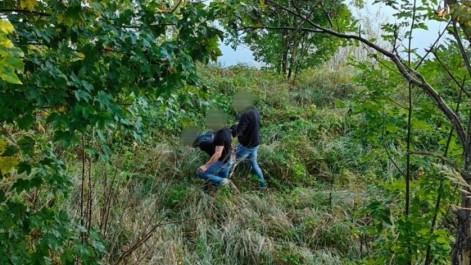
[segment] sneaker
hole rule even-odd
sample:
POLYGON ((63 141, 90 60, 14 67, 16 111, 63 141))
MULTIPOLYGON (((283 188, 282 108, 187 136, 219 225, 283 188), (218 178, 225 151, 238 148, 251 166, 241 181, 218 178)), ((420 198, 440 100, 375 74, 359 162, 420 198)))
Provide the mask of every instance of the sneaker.
POLYGON ((225 178, 221 181, 220 185, 229 185, 230 181, 229 179, 225 178))
POLYGON ((236 193, 240 193, 240 192, 233 182, 226 178, 222 180, 220 184, 221 185, 226 186, 224 187, 229 187, 232 191, 236 193))
POLYGON ((268 188, 267 187, 267 183, 265 182, 260 182, 259 184, 259 188, 264 189, 268 188))

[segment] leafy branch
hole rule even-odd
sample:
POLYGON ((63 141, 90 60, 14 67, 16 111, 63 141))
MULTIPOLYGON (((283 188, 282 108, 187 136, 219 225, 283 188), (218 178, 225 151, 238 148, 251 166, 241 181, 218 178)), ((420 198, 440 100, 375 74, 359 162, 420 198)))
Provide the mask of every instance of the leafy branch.
POLYGON ((421 88, 434 100, 438 107, 452 123, 461 142, 466 149, 467 138, 462 124, 458 116, 447 104, 439 94, 425 79, 421 74, 403 62, 401 58, 376 44, 360 36, 336 31, 322 26, 313 22, 312 20, 299 13, 294 10, 279 4, 271 0, 267 0, 266 3, 271 4, 292 14, 307 22, 315 29, 327 34, 340 38, 355 40, 359 41, 389 58, 396 66, 402 75, 411 83, 421 88))

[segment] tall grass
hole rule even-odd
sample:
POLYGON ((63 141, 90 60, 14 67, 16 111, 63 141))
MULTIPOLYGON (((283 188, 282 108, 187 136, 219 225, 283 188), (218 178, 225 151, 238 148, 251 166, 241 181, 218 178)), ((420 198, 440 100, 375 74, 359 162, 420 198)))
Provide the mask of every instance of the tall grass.
MULTIPOLYGON (((306 74, 305 79, 295 84, 286 83, 274 75, 256 70, 237 67, 233 69, 201 69, 211 93, 229 102, 235 91, 248 90, 256 92, 262 115, 262 144, 259 150, 259 162, 269 182, 269 191, 258 191, 255 187, 257 182, 247 165, 242 164, 237 167, 232 179, 242 192, 234 193, 230 189, 220 188, 213 194, 206 193, 202 187, 202 181, 195 176, 194 170, 208 159, 206 155, 196 150, 179 145, 177 138, 171 135, 159 136, 158 140, 148 138, 138 145, 130 146, 123 144, 109 162, 95 161, 92 168, 93 183, 92 224, 101 234, 107 247, 107 253, 103 258, 104 264, 247 264, 340 264, 353 262, 363 257, 354 212, 356 207, 366 196, 362 188, 362 170, 357 159, 362 150, 349 142, 351 120, 346 117, 347 110, 339 107, 331 108, 332 104, 320 104, 314 96, 301 101, 292 93, 298 89, 319 88, 321 79, 331 82, 337 87, 350 79, 320 73, 313 77, 306 74)), ((69 211, 77 213, 79 209, 80 184, 78 185, 70 202, 69 211)), ((338 96, 336 92, 327 96, 333 100, 338 96)), ((233 112, 232 120, 237 119, 233 112)), ((77 171, 77 184, 80 177, 77 171)))

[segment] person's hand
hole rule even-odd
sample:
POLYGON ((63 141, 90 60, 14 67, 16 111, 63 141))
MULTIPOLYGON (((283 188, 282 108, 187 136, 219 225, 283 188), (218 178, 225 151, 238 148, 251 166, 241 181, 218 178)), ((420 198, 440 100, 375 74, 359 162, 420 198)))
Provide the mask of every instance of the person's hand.
POLYGON ((197 172, 203 172, 207 170, 207 167, 204 165, 200 166, 197 170, 199 171, 197 172))

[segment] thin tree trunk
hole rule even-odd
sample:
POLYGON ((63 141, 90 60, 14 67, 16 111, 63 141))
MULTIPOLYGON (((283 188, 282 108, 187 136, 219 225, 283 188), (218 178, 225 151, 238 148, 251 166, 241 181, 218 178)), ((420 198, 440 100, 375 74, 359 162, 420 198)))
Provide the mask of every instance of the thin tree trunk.
MULTIPOLYGON (((465 209, 471 208, 471 200, 465 192, 461 192, 461 206, 463 209, 456 209, 457 223, 456 240, 452 252, 452 264, 457 265, 471 265, 471 224, 470 211, 465 209)), ((471 185, 471 141, 470 137, 471 129, 471 108, 468 114, 468 119, 466 139, 463 144, 464 156, 464 171, 465 175, 464 177, 467 185, 471 185)), ((451 31, 456 40, 464 62, 469 74, 471 74, 471 63, 463 43, 458 32, 457 21, 453 18, 453 31, 451 31)), ((468 41, 471 41, 471 37, 464 26, 460 23, 462 31, 468 41)), ((446 3, 453 9, 458 2, 454 0, 445 0, 446 3)), ((463 187, 467 192, 470 188, 463 187)), ((471 101, 469 103, 471 106, 471 101)))
MULTIPOLYGON (((409 221, 410 201, 410 191, 411 161, 410 163, 411 151, 412 120, 413 110, 412 89, 412 85, 413 84, 409 83, 408 92, 408 97, 409 103, 408 110, 407 133, 407 146, 406 161, 405 190, 405 212, 406 220, 409 221)), ((407 230, 407 239, 408 251, 409 259, 408 264, 412 264, 412 253, 410 243, 410 234, 407 230)))
MULTIPOLYGON (((462 145, 464 152, 463 156, 464 160, 464 177, 467 184, 471 186, 471 145, 469 137, 469 125, 466 133, 461 119, 447 104, 442 96, 427 81, 421 74, 404 63, 398 55, 383 48, 357 34, 352 34, 344 33, 325 27, 313 22, 310 18, 299 12, 272 0, 265 0, 265 3, 274 7, 279 8, 300 18, 309 24, 313 28, 303 28, 303 30, 310 32, 321 32, 335 37, 352 40, 356 40, 375 50, 385 56, 394 63, 401 75, 415 86, 422 90, 435 102, 437 107, 447 118, 451 122, 462 145)), ((457 220, 457 229, 455 242, 452 252, 452 263, 458 265, 471 265, 471 227, 471 222, 468 210, 462 209, 456 210, 457 220)), ((471 63, 457 30, 455 18, 452 17, 453 27, 452 33, 456 40, 466 67, 471 74, 471 63)), ((471 208, 471 199, 467 198, 463 191, 461 206, 465 208, 471 208)), ((452 10, 457 4, 457 0, 445 0, 452 10)), ((468 124, 470 121, 470 116, 468 116, 468 124)), ((468 35, 466 40, 471 40, 468 35)))
MULTIPOLYGON (((442 195, 444 192, 444 179, 442 178, 439 185, 437 198, 436 200, 434 213, 431 226, 430 234, 433 235, 435 230, 435 227, 439 212, 441 201, 442 195)), ((450 130, 447 140, 444 153, 444 157, 447 157, 451 140, 453 136, 454 129, 453 126, 450 130)), ((463 79, 463 82, 460 88, 460 93, 459 93, 457 106, 455 112, 459 112, 461 102, 463 94, 464 87, 465 81, 467 79, 463 79)), ((431 251, 430 242, 427 248, 426 255, 426 256, 424 264, 426 265, 431 264, 432 260, 431 255, 431 251)))
MULTIPOLYGON (((413 104, 412 91, 413 85, 409 80, 408 91, 408 105, 407 138, 406 168, 406 173, 405 180, 406 184, 405 197, 405 213, 407 222, 409 222, 410 200, 410 190, 411 170, 410 172, 411 164, 410 160, 411 156, 411 144, 412 126, 413 104)), ((412 18, 409 35, 408 44, 408 66, 411 67, 411 55, 412 51, 411 49, 412 33, 414 29, 415 24, 416 10, 416 0, 414 0, 413 7, 413 11, 412 18)), ((411 240, 409 231, 407 231, 407 237, 408 259, 408 264, 412 264, 413 257, 412 254, 411 244, 410 240, 411 240)))
POLYGON ((282 37, 283 39, 283 51, 282 56, 280 73, 284 76, 286 75, 287 67, 288 56, 289 44, 288 44, 289 42, 288 37, 287 30, 284 30, 283 33, 282 37))
MULTIPOLYGON (((457 209, 455 213, 457 217, 457 227, 456 238, 452 253, 452 265, 471 265, 471 251, 469 242, 471 238, 470 231, 470 217, 468 209, 470 208, 471 204, 470 200, 464 192, 462 192, 462 199, 461 207, 466 209, 457 209)), ((466 166, 464 167, 469 169, 465 172, 469 172, 470 158, 470 154, 465 154, 466 166)), ((469 184, 469 179, 465 181, 469 184)))
POLYGON ((289 63, 287 69, 287 79, 290 80, 292 76, 293 71, 293 67, 296 55, 296 47, 295 49, 296 44, 295 42, 293 43, 291 43, 292 48, 290 50, 289 63))
MULTIPOLYGON (((452 252, 452 265, 471 265, 471 226, 470 211, 467 209, 471 208, 471 200, 466 192, 461 192, 461 208, 458 208, 455 212, 457 219, 457 227, 455 244, 454 244, 452 252)), ((466 144, 463 146, 464 152, 464 166, 465 180, 468 185, 471 185, 471 144, 469 136, 471 132, 471 108, 468 114, 468 123, 466 144)), ((466 191, 470 191, 468 187, 463 187, 466 191)))
MULTIPOLYGON (((86 156, 85 149, 85 137, 83 132, 82 135, 82 173, 81 184, 80 203, 80 226, 85 227, 84 217, 84 213, 85 187, 85 154, 86 156)), ((84 232, 80 232, 80 237, 82 242, 85 242, 85 234, 84 232)))
POLYGON ((301 59, 305 57, 306 55, 306 35, 307 34, 303 33, 302 42, 301 40, 300 55, 300 59, 297 60, 296 63, 293 79, 297 79, 296 78, 301 68, 301 59))
POLYGON ((88 235, 90 235, 91 228, 92 224, 92 214, 93 208, 92 210, 93 202, 92 175, 92 160, 90 156, 89 161, 88 180, 88 200, 87 205, 88 211, 87 230, 88 235))

